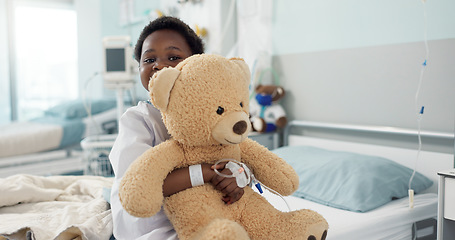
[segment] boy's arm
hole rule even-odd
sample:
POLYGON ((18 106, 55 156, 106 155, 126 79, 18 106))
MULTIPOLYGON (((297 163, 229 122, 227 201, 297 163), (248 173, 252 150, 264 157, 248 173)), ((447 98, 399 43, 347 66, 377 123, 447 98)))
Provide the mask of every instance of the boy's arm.
MULTIPOLYGON (((182 168, 176 169, 169 173, 164 181, 163 188, 163 192, 164 198, 174 194, 184 190, 192 187, 189 172, 189 167, 184 167, 182 168)), ((205 184, 206 183, 210 182, 211 178, 214 176, 215 172, 211 168, 212 164, 201 164, 202 168, 203 176, 205 184)))
MULTIPOLYGON (((215 188, 223 193, 223 201, 228 204, 232 204, 238 200, 242 197, 244 193, 243 188, 238 187, 235 178, 227 178, 220 176, 215 173, 213 169, 213 165, 209 164, 201 164, 202 168, 203 178, 205 183, 211 183, 215 188)), ((188 167, 184 167, 175 170, 168 174, 164 181, 163 188, 163 194, 165 198, 171 195, 184 190, 192 187, 188 167)), ((218 170, 225 174, 231 174, 229 170, 224 168, 225 163, 217 165, 218 170)))

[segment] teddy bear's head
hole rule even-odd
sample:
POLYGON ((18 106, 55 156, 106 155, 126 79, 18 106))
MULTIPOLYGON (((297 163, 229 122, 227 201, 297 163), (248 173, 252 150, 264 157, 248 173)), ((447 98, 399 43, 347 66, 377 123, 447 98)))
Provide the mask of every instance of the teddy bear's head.
MULTIPOLYGON (((283 87, 274 85, 261 85, 261 84, 256 87, 255 92, 256 92, 258 96, 266 96, 270 97, 270 102, 274 102, 279 100, 283 98, 285 96, 285 92, 283 87)), ((268 104, 263 104, 266 105, 268 104)))
POLYGON ((249 119, 249 87, 250 77, 249 68, 243 60, 238 58, 228 59, 219 55, 201 54, 191 56, 180 63, 174 68, 165 68, 153 75, 150 81, 149 86, 151 101, 161 112, 164 123, 172 137, 180 143, 191 146, 198 146, 220 144, 237 144, 243 141, 247 137, 251 127, 249 119))

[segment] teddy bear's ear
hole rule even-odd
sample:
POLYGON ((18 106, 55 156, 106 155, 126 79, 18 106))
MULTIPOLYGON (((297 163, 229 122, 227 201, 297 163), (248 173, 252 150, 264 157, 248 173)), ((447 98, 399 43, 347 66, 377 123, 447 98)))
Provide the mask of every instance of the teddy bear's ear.
POLYGON ((149 83, 149 89, 152 103, 156 107, 162 111, 166 111, 169 101, 170 93, 173 87, 175 82, 180 74, 180 71, 174 68, 165 68, 154 74, 151 79, 149 83))
POLYGON ((248 66, 244 60, 245 59, 239 58, 231 58, 228 60, 235 62, 242 70, 246 79, 247 79, 249 83, 250 80, 250 71, 248 66))

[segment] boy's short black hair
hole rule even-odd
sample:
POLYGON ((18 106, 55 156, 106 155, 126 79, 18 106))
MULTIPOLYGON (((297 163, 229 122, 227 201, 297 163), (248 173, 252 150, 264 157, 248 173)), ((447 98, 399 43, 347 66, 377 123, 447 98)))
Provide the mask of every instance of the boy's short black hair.
POLYGON ((204 46, 201 39, 196 34, 188 25, 179 19, 174 17, 166 16, 162 16, 152 21, 147 25, 145 26, 140 35, 135 46, 134 53, 135 60, 139 62, 141 58, 142 50, 142 46, 144 41, 149 35, 158 30, 167 29, 173 30, 181 34, 184 38, 188 44, 193 54, 202 54, 204 51, 204 46))

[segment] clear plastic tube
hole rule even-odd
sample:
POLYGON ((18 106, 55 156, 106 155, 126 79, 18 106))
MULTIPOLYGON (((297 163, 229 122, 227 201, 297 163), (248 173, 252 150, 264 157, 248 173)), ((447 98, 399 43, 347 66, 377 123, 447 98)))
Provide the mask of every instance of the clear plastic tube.
MULTIPOLYGON (((259 184, 272 193, 280 197, 285 203, 288 209, 288 211, 292 211, 288 203, 284 197, 280 194, 279 193, 263 184, 258 180, 254 177, 254 175, 245 164, 238 161, 234 159, 221 159, 215 163, 215 166, 223 162, 233 162, 241 166, 245 169, 245 174, 247 174, 248 182, 249 184, 253 183, 254 185, 259 184)), ((233 172, 231 175, 224 174, 220 172, 215 168, 214 169, 215 173, 223 177, 232 178, 236 176, 233 172)))

